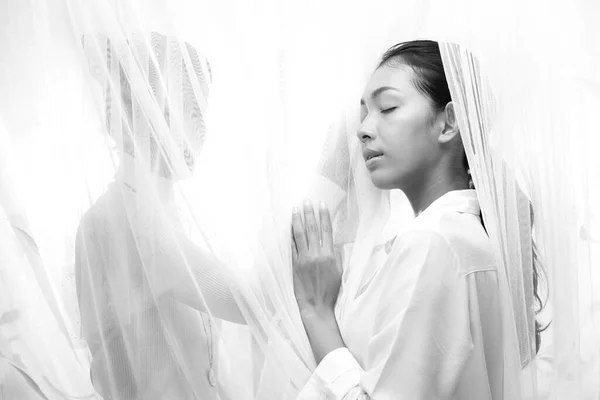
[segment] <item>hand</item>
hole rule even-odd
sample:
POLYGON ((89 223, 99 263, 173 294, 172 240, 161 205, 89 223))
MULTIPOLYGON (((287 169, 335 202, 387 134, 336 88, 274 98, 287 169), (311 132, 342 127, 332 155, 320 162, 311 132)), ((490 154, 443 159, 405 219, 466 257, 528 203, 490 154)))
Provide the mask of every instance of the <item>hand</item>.
POLYGON ((330 214, 325 204, 321 203, 319 213, 321 230, 317 224, 312 203, 307 200, 304 204, 304 225, 299 210, 295 208, 292 217, 292 260, 294 276, 294 290, 301 314, 314 312, 321 313, 332 313, 339 293, 342 273, 338 264, 333 244, 332 226, 330 214))

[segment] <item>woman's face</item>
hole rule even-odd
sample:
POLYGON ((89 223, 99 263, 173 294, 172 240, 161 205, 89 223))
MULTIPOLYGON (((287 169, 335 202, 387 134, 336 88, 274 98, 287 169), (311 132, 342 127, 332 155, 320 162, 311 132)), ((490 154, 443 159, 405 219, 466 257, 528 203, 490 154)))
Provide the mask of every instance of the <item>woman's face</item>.
POLYGON ((370 172, 373 184, 380 189, 398 189, 407 190, 423 181, 427 174, 440 159, 439 128, 437 121, 437 113, 429 99, 415 88, 414 82, 418 77, 409 66, 404 65, 384 66, 375 71, 368 82, 361 101, 361 124, 357 134, 362 146, 367 168, 370 172))

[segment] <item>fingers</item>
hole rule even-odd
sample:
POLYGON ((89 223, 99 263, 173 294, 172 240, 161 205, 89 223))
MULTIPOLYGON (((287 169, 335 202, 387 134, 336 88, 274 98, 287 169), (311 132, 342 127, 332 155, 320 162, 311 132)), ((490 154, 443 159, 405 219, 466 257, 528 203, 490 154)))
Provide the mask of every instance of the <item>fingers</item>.
POLYGON ((326 205, 322 202, 319 209, 319 213, 320 229, 317 223, 314 209, 312 204, 308 199, 304 203, 304 224, 298 208, 294 208, 292 218, 293 257, 297 257, 301 253, 311 250, 322 249, 332 253, 334 249, 333 240, 332 223, 330 213, 326 205))
POLYGON ((305 200, 304 205, 304 211, 306 230, 306 234, 308 246, 309 249, 316 249, 320 247, 320 235, 312 203, 308 200, 305 200))
POLYGON ((292 214, 292 227, 293 241, 294 241, 297 253, 304 252, 308 250, 308 244, 306 235, 299 210, 295 207, 292 214))
POLYGON ((333 241, 333 232, 331 218, 329 210, 324 202, 321 202, 319 210, 320 217, 321 233, 322 245, 323 249, 328 251, 333 252, 334 248, 333 241))

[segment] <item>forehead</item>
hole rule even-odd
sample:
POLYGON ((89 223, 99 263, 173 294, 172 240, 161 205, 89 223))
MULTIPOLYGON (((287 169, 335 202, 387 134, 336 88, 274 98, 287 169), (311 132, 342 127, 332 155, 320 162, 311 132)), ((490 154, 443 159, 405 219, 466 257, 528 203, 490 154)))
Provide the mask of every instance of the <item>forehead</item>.
POLYGON ((417 77, 414 71, 411 67, 404 64, 396 64, 392 66, 384 65, 376 69, 371 76, 366 86, 363 96, 365 100, 371 97, 371 94, 378 88, 387 86, 398 90, 404 94, 418 94, 413 82, 417 77))

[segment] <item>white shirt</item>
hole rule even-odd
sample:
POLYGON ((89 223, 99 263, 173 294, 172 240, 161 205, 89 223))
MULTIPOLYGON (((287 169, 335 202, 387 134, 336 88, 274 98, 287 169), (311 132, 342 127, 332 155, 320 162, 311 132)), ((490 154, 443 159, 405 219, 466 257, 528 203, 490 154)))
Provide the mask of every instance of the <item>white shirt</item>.
MULTIPOLYGON (((92 354, 91 377, 97 391, 105 397, 126 398, 139 396, 145 400, 170 398, 185 399, 201 396, 206 399, 217 398, 217 389, 209 385, 207 374, 210 366, 216 371, 216 343, 218 339, 213 324, 208 325, 209 317, 166 296, 160 296, 148 283, 151 265, 162 274, 167 286, 178 279, 179 274, 172 265, 156 265, 151 262, 157 260, 153 235, 139 236, 143 226, 139 218, 145 208, 155 205, 135 193, 133 187, 125 181, 125 187, 119 183, 113 183, 108 190, 88 211, 80 223, 77 246, 76 272, 83 337, 88 341, 92 354), (140 249, 155 257, 150 260, 140 249)), ((160 212, 166 213, 173 211, 165 206, 160 212)))
POLYGON ((441 399, 482 400, 503 399, 503 346, 497 271, 490 242, 480 221, 478 200, 474 190, 451 191, 439 198, 399 233, 391 246, 381 246, 373 252, 367 271, 356 271, 361 275, 356 290, 342 290, 336 309, 336 317, 346 347, 333 350, 322 360, 299 395, 299 399, 325 399, 348 400, 363 399, 428 400, 441 399))

